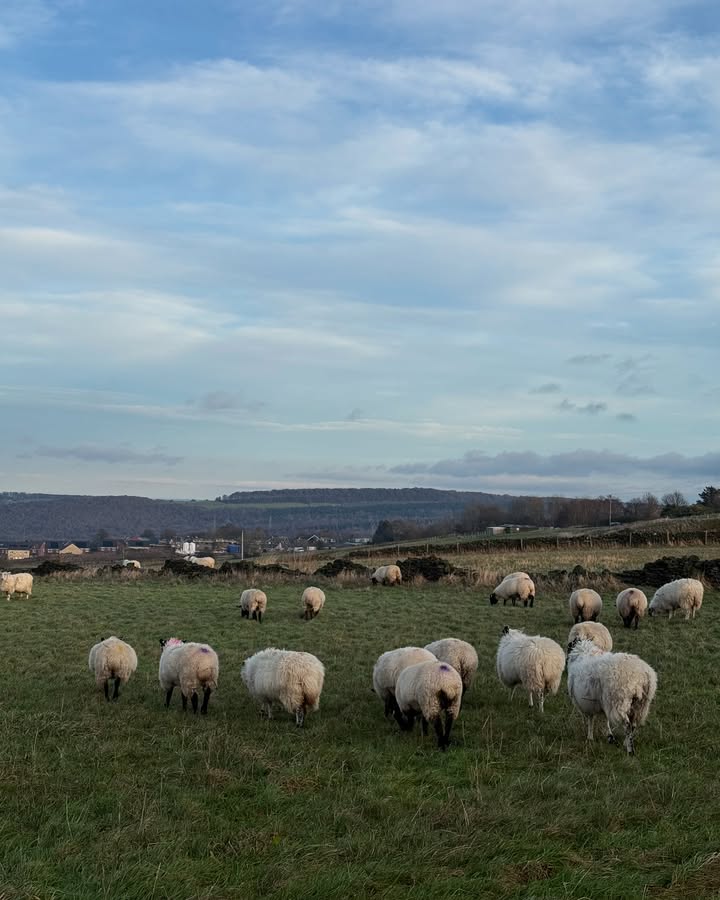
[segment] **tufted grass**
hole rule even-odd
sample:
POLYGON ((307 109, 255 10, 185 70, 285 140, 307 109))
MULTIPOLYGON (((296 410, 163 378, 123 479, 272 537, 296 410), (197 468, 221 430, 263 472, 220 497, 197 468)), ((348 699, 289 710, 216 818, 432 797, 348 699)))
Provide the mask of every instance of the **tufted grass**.
POLYGON ((608 598, 604 617, 619 649, 637 651, 659 671, 659 690, 649 722, 639 733, 635 759, 600 741, 589 747, 564 691, 547 702, 544 718, 529 709, 519 691, 512 702, 494 678, 494 651, 504 622, 565 641, 569 628, 564 597, 540 596, 535 609, 488 607, 484 592, 458 586, 326 588, 327 606, 313 622, 300 621, 300 585, 273 585, 263 625, 239 619, 239 587, 226 583, 38 581, 32 601, 0 602, 2 645, 2 737, 0 741, 0 899, 95 900, 278 898, 285 900, 347 898, 669 898, 720 895, 720 808, 716 794, 720 683, 717 654, 720 638, 719 592, 708 591, 697 622, 644 620, 638 633, 623 630, 608 598), (370 690, 372 663, 383 650, 451 635, 473 641, 481 657, 478 681, 466 699, 450 751, 441 755, 430 738, 400 734, 370 690), (238 671, 245 656, 268 645, 308 650, 323 659, 327 673, 320 714, 309 715, 303 731, 281 712, 270 723, 259 718, 244 693, 238 671), (181 714, 178 696, 166 712, 157 682, 158 637, 173 635, 211 642, 221 657, 220 687, 205 718, 181 714), (134 644, 140 668, 115 705, 96 693, 86 660, 90 644, 113 632, 134 644))

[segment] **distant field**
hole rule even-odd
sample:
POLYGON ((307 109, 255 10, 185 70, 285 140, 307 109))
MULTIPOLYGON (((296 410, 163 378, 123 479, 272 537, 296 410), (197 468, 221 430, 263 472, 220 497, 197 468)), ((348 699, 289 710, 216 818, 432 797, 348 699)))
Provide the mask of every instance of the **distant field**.
POLYGON ((564 596, 539 595, 536 609, 490 607, 478 590, 444 584, 392 589, 327 586, 327 606, 313 623, 299 620, 299 586, 270 585, 267 617, 262 626, 238 618, 239 585, 223 582, 183 583, 141 579, 124 583, 38 579, 32 601, 2 602, 3 664, 3 735, 0 744, 0 898, 53 900, 230 898, 421 898, 669 898, 717 896, 720 889, 720 807, 716 801, 720 622, 720 592, 708 592, 697 622, 644 621, 638 633, 623 630, 609 603, 603 619, 613 632, 617 649, 637 651, 659 671, 658 695, 648 723, 639 733, 635 759, 600 741, 590 746, 564 692, 547 702, 544 718, 501 689, 494 674, 494 652, 504 622, 565 640, 568 628, 564 596), (372 665, 379 653, 393 646, 425 642, 451 633, 472 641, 480 652, 480 675, 462 710, 452 748, 441 755, 430 738, 400 734, 370 690, 372 665), (284 714, 263 722, 249 702, 238 675, 243 658, 268 644, 308 650, 323 659, 328 673, 320 713, 310 716, 302 732, 284 714), (213 643, 221 659, 220 688, 205 719, 181 714, 178 697, 166 712, 157 682, 158 638, 172 634, 213 643), (114 706, 97 694, 85 660, 91 643, 113 632, 134 644, 140 659, 139 671, 114 706))

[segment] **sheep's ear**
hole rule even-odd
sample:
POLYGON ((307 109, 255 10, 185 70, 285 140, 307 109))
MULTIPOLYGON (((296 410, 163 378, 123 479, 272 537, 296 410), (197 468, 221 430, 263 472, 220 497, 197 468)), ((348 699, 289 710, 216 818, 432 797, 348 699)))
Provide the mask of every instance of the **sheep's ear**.
POLYGON ((161 647, 164 647, 167 641, 166 639, 160 638, 159 641, 161 647))
POLYGON ((509 634, 510 629, 509 626, 505 625, 502 631, 503 636, 509 634))

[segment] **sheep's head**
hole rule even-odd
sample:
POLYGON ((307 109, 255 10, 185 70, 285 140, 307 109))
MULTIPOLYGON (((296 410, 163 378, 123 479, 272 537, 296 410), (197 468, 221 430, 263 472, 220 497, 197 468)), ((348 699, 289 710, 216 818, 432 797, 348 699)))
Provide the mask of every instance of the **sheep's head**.
POLYGON ((581 639, 579 637, 575 637, 573 640, 568 643, 566 652, 566 656, 569 658, 572 652, 577 646, 579 644, 581 639))
POLYGON ((495 592, 493 592, 490 597, 490 603, 491 605, 495 605, 499 602, 499 598, 497 597, 495 592))
POLYGON ((510 627, 506 625, 505 625, 502 630, 502 634, 503 636, 508 635, 510 631, 510 627))

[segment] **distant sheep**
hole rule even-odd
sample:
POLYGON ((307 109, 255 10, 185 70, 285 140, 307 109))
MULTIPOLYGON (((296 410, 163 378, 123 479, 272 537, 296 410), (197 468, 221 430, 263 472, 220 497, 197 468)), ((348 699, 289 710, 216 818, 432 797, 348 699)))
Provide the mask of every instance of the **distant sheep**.
POLYGON ((590 621, 597 621, 602 608, 602 598, 596 591, 588 588, 582 588, 572 592, 569 599, 569 611, 573 622, 590 621))
POLYGON ((385 565, 377 568, 371 576, 372 584, 394 585, 402 583, 402 574, 398 565, 385 565))
POLYGON ((126 559, 122 560, 120 564, 125 567, 137 569, 141 569, 141 563, 137 560, 126 559))
POLYGON ((508 688, 514 688, 519 684, 528 692, 530 708, 534 705, 534 697, 538 700, 540 712, 544 712, 544 698, 548 693, 553 695, 557 693, 565 666, 565 654, 559 644, 547 637, 525 635, 523 631, 504 627, 498 647, 496 658, 496 668, 499 680, 508 688))
POLYGON ((241 618, 251 618, 261 623, 262 619, 267 607, 267 596, 262 590, 251 588, 243 591, 240 600, 241 618))
POLYGON ((655 671, 639 657, 632 654, 603 652, 590 640, 573 641, 568 653, 568 691, 573 703, 587 720, 587 739, 592 741, 594 716, 603 713, 607 721, 607 738, 610 743, 615 743, 613 726, 623 725, 625 737, 624 746, 629 755, 634 753, 634 738, 636 729, 646 721, 652 701, 656 693, 657 679, 655 671))
POLYGON ((203 690, 202 714, 206 714, 211 693, 218 688, 219 662, 217 654, 209 645, 193 642, 184 642, 176 637, 164 640, 161 639, 162 652, 159 665, 159 679, 161 687, 166 692, 165 707, 169 706, 174 687, 179 686, 181 691, 183 711, 187 709, 187 698, 191 697, 193 712, 198 713, 198 691, 203 690))
POLYGON ((571 627, 568 637, 568 644, 570 644, 576 639, 580 639, 591 640, 596 646, 605 651, 612 651, 613 643, 612 637, 609 631, 603 624, 595 622, 580 622, 571 627))
POLYGON ((268 718, 272 718, 272 704, 278 702, 289 713, 294 716, 298 727, 303 727, 306 711, 318 711, 324 682, 324 667, 320 660, 310 653, 268 648, 255 654, 245 661, 241 671, 242 678, 252 699, 258 703, 268 718))
POLYGON ((320 588, 314 587, 308 587, 303 591, 302 598, 302 610, 301 617, 306 620, 311 619, 318 615, 325 603, 325 594, 320 588))
POLYGON ((478 667, 478 656, 474 647, 468 642, 454 638, 445 638, 433 642, 425 646, 425 650, 431 652, 439 661, 449 663, 458 673, 461 677, 463 685, 463 695, 471 686, 478 667))
POLYGON ((16 593, 24 594, 28 600, 32 594, 33 582, 33 576, 29 573, 19 573, 13 574, 9 572, 2 572, 0 575, 0 592, 5 593, 8 600, 16 593))
POLYGON ((429 650, 417 647, 405 647, 388 651, 380 655, 373 668, 373 690, 384 704, 385 716, 394 715, 399 724, 402 719, 395 698, 395 686, 400 673, 404 668, 417 663, 436 660, 435 656, 429 650))
POLYGON ((514 607, 517 602, 522 602, 524 607, 533 607, 535 596, 535 586, 529 575, 523 572, 515 572, 506 576, 499 585, 495 588, 490 597, 490 604, 495 605, 502 599, 504 607, 509 599, 514 607))
POLYGON ((462 679, 454 667, 448 663, 432 660, 411 665, 402 670, 397 680, 395 696, 398 707, 406 722, 400 726, 404 730, 412 730, 417 716, 421 716, 423 734, 427 734, 429 722, 434 725, 439 749, 445 750, 450 742, 450 734, 453 723, 459 715, 463 691, 462 679), (444 712, 445 717, 444 728, 442 718, 444 712))
POLYGON ((648 607, 648 601, 644 592, 636 588, 628 588, 619 593, 616 599, 616 607, 625 627, 630 628, 633 624, 636 630, 639 625, 639 619, 645 615, 648 607))
POLYGON ((702 605, 704 592, 703 584, 699 580, 688 578, 683 578, 665 584, 656 591, 650 603, 648 611, 649 616, 667 613, 670 620, 676 610, 684 611, 686 620, 693 618, 702 605))
POLYGON ((89 670, 94 673, 98 690, 102 685, 106 701, 110 700, 109 691, 109 679, 114 678, 113 702, 118 699, 120 683, 126 684, 137 667, 137 655, 131 645, 113 635, 95 644, 91 649, 89 655, 89 670))
POLYGON ((211 569, 215 569, 215 559, 209 556, 203 557, 190 556, 188 561, 196 565, 206 567, 211 569))

